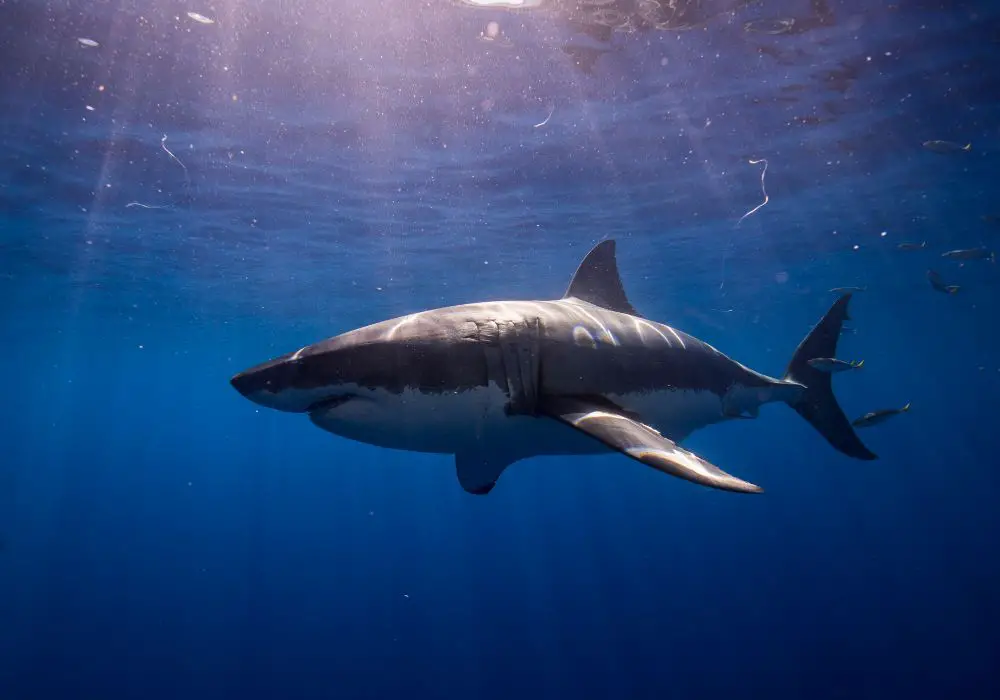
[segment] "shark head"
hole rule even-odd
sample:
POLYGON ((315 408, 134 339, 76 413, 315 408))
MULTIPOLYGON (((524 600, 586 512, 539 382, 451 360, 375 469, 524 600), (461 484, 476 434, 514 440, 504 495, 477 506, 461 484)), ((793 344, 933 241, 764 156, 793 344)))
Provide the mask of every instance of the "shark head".
POLYGON ((288 412, 301 413, 310 411, 329 402, 338 400, 348 392, 346 384, 336 369, 341 364, 337 349, 323 349, 321 343, 266 361, 231 377, 230 384, 243 396, 257 404, 269 408, 288 412))

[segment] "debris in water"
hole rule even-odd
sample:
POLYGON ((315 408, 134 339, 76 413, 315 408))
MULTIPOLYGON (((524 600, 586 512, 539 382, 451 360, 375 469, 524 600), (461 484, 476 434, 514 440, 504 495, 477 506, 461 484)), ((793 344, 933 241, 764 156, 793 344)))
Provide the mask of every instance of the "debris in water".
POLYGON ((140 202, 134 201, 126 204, 126 208, 135 207, 137 206, 142 208, 149 209, 167 209, 171 208, 166 206, 148 205, 140 202))
POLYGON ((764 158, 759 159, 752 159, 748 161, 752 166, 763 162, 764 166, 761 173, 761 187, 764 200, 758 205, 744 214, 738 221, 736 225, 738 227, 743 220, 755 213, 769 203, 769 197, 765 188, 765 177, 768 166, 768 161, 764 158))
POLYGON ((165 144, 167 139, 167 135, 164 135, 161 140, 161 146, 164 151, 175 161, 183 168, 187 175, 187 169, 185 165, 178 159, 176 155, 167 148, 165 144))
POLYGON ((541 122, 533 125, 536 129, 544 126, 548 123, 552 116, 554 112, 554 105, 550 105, 550 109, 548 114, 546 118, 541 122))

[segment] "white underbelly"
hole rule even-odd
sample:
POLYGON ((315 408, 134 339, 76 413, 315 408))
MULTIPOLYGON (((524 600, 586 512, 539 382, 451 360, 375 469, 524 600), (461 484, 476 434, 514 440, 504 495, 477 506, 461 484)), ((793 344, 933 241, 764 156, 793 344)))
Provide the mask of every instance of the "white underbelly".
POLYGON ((611 401, 640 416, 644 423, 654 428, 667 438, 678 443, 684 440, 694 431, 706 426, 726 420, 723 414, 723 405, 719 396, 709 391, 672 390, 617 395, 613 394, 607 396, 611 401))
POLYGON ((316 425, 334 434, 370 444, 394 449, 451 454, 471 448, 495 445, 497 449, 508 449, 516 441, 518 450, 538 454, 574 454, 604 451, 602 445, 546 417, 508 416, 504 409, 508 398, 497 386, 492 385, 452 393, 425 393, 407 390, 400 393, 354 388, 347 388, 356 397, 330 408, 313 412, 310 417, 316 425))
POLYGON ((330 432, 355 440, 383 447, 426 452, 454 452, 454 446, 474 435, 503 413, 502 392, 494 388, 479 387, 465 391, 444 393, 425 393, 407 389, 400 393, 345 386, 345 391, 354 397, 330 408, 312 412, 311 419, 316 425, 330 432))
MULTIPOLYGON (((354 387, 344 387, 354 397, 342 403, 310 414, 313 422, 324 430, 357 441, 388 448, 424 452, 452 454, 472 448, 516 452, 523 455, 563 455, 594 454, 607 451, 606 447, 596 440, 551 418, 507 415, 505 407, 509 398, 492 382, 489 386, 448 393, 426 393, 409 390, 398 393, 354 387)), ((693 431, 724 419, 721 401, 712 392, 662 391, 638 394, 610 395, 608 399, 641 417, 642 421, 679 443, 693 431)))

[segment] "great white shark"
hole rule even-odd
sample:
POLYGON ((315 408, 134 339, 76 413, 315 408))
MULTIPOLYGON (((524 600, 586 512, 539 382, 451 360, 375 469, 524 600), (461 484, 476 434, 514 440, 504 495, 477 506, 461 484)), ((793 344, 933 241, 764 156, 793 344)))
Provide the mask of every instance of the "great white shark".
POLYGON ((681 331, 641 316, 628 300, 619 275, 613 239, 595 245, 579 266, 564 297, 558 300, 480 302, 423 311, 356 329, 302 348, 235 375, 230 382, 245 397, 262 406, 307 415, 318 427, 340 436, 386 448, 454 455, 458 480, 467 493, 489 494, 506 467, 521 459, 543 455, 586 455, 614 450, 659 471, 717 489, 748 493, 761 492, 761 487, 732 476, 679 444, 697 429, 731 419, 757 417, 761 404, 786 402, 840 452, 863 461, 877 458, 860 440, 833 395, 831 375, 809 366, 811 358, 834 357, 851 294, 842 295, 798 346, 782 378, 769 377, 736 362, 708 344, 681 331))

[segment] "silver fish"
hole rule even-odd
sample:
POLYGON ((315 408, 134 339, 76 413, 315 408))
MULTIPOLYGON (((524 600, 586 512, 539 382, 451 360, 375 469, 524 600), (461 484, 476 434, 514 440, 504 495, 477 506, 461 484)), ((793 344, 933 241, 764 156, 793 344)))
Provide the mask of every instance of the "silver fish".
POLYGON ((852 426, 857 427, 869 427, 880 424, 893 416, 904 413, 909 411, 912 404, 908 403, 900 409, 883 409, 867 413, 852 422, 852 426))
POLYGON ((795 18, 767 18, 747 21, 744 25, 744 30, 748 32, 775 35, 783 34, 791 32, 796 22, 795 18))
POLYGON ((985 247, 965 249, 959 249, 948 251, 942 254, 942 257, 958 260, 989 260, 995 263, 995 252, 989 250, 985 247))
POLYGON ((929 140, 922 143, 924 148, 933 152, 943 154, 963 152, 967 152, 971 151, 971 142, 964 145, 954 142, 942 140, 929 140))
POLYGON ((943 280, 939 273, 933 270, 927 270, 927 278, 932 287, 937 291, 948 294, 955 294, 961 288, 957 285, 947 285, 943 280))
POLYGON ((815 369, 827 373, 837 373, 854 369, 859 369, 864 365, 864 360, 858 361, 845 361, 834 358, 813 358, 808 361, 808 364, 815 369))
POLYGON ((848 286, 846 287, 836 287, 829 290, 831 293, 844 294, 849 293, 862 292, 866 291, 867 287, 848 286))
POLYGON ((904 242, 897 244, 897 249, 903 251, 913 251, 922 249, 926 248, 926 241, 920 242, 922 243, 904 242))

